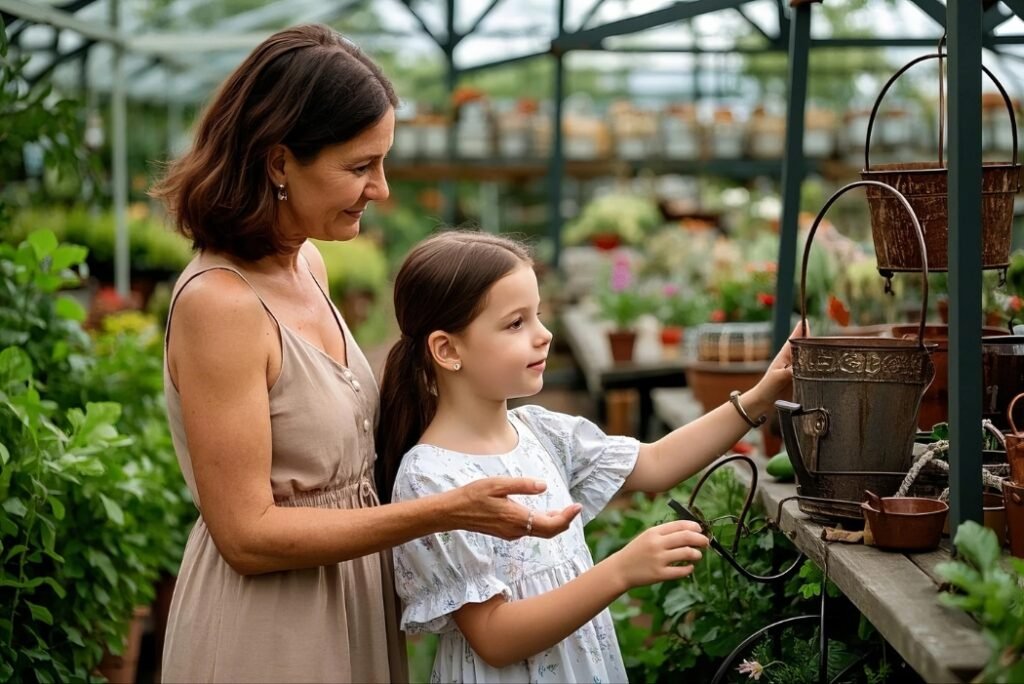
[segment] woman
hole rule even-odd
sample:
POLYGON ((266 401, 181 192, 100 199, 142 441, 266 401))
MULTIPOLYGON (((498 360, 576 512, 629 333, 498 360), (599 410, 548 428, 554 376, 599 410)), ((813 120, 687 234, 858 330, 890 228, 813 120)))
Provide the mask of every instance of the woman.
POLYGON ((193 241, 197 254, 176 285, 167 324, 165 383, 169 421, 178 458, 200 513, 187 544, 167 626, 163 666, 164 681, 336 681, 380 682, 407 680, 404 645, 398 633, 390 547, 433 533, 463 528, 511 539, 526 533, 549 538, 566 529, 580 509, 534 516, 507 495, 540 493, 545 485, 530 479, 495 478, 414 502, 381 506, 373 485, 374 437, 379 395, 370 368, 329 298, 324 263, 309 239, 346 240, 356 237, 366 204, 388 198, 382 162, 392 143, 396 95, 381 71, 353 45, 325 26, 303 26, 282 31, 263 42, 227 80, 198 125, 194 148, 171 166, 152 194, 166 202, 179 230, 193 241))

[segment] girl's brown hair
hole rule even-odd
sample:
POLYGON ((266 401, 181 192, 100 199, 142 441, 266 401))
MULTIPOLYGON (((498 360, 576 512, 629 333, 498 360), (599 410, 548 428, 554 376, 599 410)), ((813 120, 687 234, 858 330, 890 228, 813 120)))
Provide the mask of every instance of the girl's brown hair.
POLYGON ((282 30, 262 42, 227 79, 198 124, 193 148, 169 166, 165 175, 149 193, 165 202, 180 232, 192 240, 194 249, 215 249, 250 261, 285 250, 282 238, 274 230, 277 212, 276 190, 268 176, 268 157, 274 146, 283 143, 302 164, 309 164, 327 146, 346 142, 377 122, 398 101, 392 86, 379 68, 351 42, 324 25, 305 25, 282 30))
POLYGON ((394 292, 394 307, 402 338, 389 351, 381 383, 381 417, 376 438, 377 457, 375 475, 379 497, 385 503, 390 501, 395 477, 404 454, 415 445, 434 417, 437 407, 435 366, 426 342, 430 334, 439 330, 451 333, 462 333, 484 308, 489 290, 499 280, 520 266, 533 264, 529 254, 523 245, 512 240, 484 233, 465 231, 451 231, 437 234, 420 243, 407 256, 396 277, 394 292))

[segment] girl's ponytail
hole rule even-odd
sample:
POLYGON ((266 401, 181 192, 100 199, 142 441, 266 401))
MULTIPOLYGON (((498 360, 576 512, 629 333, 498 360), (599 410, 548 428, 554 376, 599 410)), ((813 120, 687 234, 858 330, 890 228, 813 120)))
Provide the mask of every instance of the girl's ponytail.
POLYGON ((390 350, 384 368, 380 392, 380 419, 376 436, 377 459, 375 465, 375 477, 378 495, 382 503, 389 503, 396 475, 404 454, 415 445, 428 426, 436 413, 437 397, 431 389, 434 384, 432 366, 425 357, 425 344, 418 344, 411 338, 404 335, 390 350))
POLYGON ((434 331, 444 331, 455 334, 462 332, 479 313, 493 284, 516 268, 533 264, 524 246, 510 239, 478 232, 450 231, 434 235, 416 246, 405 259, 395 279, 394 296, 395 315, 402 337, 389 352, 381 381, 380 418, 376 436, 377 460, 375 464, 375 477, 379 498, 384 503, 390 503, 395 479, 404 454, 417 443, 434 418, 438 407, 436 366, 426 341, 434 331))

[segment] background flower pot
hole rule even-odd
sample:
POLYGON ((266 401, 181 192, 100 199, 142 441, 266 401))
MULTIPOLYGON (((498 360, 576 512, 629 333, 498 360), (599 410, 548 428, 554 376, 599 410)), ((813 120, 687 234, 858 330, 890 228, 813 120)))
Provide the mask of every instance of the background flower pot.
POLYGON ((151 610, 149 606, 140 606, 135 609, 132 622, 121 655, 106 653, 98 668, 99 672, 112 684, 131 684, 135 683, 143 631, 146 619, 150 616, 151 610))
MULTIPOLYGON (((944 325, 926 325, 924 335, 924 343, 938 345, 931 352, 931 358, 935 368, 935 377, 923 395, 918 416, 918 426, 923 430, 930 430, 935 424, 948 421, 948 327, 944 325)), ((892 327, 892 336, 899 338, 908 336, 916 337, 920 326, 916 325, 897 325, 892 327)), ((985 326, 982 330, 983 336, 1008 334, 1004 329, 985 326)))
POLYGON ((608 337, 612 358, 616 362, 628 362, 632 360, 634 346, 636 339, 636 332, 631 330, 614 330, 608 332, 608 337))
POLYGON ((662 356, 665 358, 677 358, 681 352, 681 345, 684 338, 684 330, 681 326, 667 325, 662 327, 660 334, 660 339, 662 350, 662 356))
POLYGON ((691 390, 695 399, 702 404, 705 413, 728 401, 730 392, 734 390, 745 391, 751 388, 760 380, 768 366, 768 362, 750 364, 746 363, 733 363, 695 362, 686 369, 687 383, 691 390))

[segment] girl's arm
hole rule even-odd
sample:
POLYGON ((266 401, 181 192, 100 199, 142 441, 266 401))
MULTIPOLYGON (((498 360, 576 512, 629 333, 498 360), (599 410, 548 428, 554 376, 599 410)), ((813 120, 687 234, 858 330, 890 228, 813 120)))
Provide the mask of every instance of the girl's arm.
POLYGON ((648 529, 623 549, 563 586, 535 597, 508 602, 500 594, 482 603, 466 604, 454 613, 454 620, 475 652, 492 667, 501 668, 523 660, 552 648, 588 622, 630 588, 685 577, 693 571, 693 565, 675 565, 680 562, 695 563, 703 556, 698 548, 708 545, 707 539, 699 533, 699 525, 688 521, 676 521, 648 529))
MULTIPOLYGON (((526 532, 527 508, 506 499, 508 493, 537 494, 545 486, 530 479, 483 480, 443 494, 398 504, 353 510, 282 507, 275 504, 270 485, 272 457, 268 376, 279 333, 250 289, 236 275, 215 270, 194 281, 176 300, 168 353, 181 399, 184 425, 203 518, 221 555, 239 574, 256 574, 332 564, 359 557, 432 533, 463 528, 511 539, 526 532)), ((552 536, 566 529, 580 509, 571 507, 552 515, 536 515, 533 522, 534 536, 552 536)))
MULTIPOLYGON (((635 467, 623 485, 624 491, 663 492, 701 471, 736 443, 751 428, 730 403, 726 403, 692 422, 677 429, 656 442, 641 445, 635 467)), ((753 420, 769 412, 782 391, 792 383, 791 352, 788 342, 773 361, 765 374, 755 387, 740 396, 740 403, 753 420)), ((793 334, 800 330, 799 324, 793 334)))

